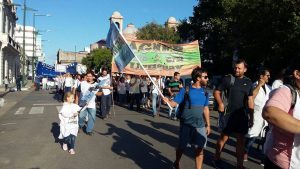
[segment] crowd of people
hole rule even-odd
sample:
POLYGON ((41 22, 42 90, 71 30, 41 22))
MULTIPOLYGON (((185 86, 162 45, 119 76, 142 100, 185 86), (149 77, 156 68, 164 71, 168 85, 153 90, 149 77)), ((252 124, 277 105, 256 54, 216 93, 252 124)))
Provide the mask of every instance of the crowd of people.
MULTIPOLYGON (((161 112, 161 105, 166 103, 170 106, 167 114, 169 118, 180 121, 179 142, 176 151, 176 159, 174 163, 174 168, 179 169, 181 156, 188 145, 194 146, 196 151, 195 156, 196 168, 202 168, 204 154, 202 150, 206 147, 207 138, 211 132, 210 125, 209 94, 206 89, 208 84, 208 70, 198 67, 191 72, 191 82, 185 85, 180 77, 180 73, 175 72, 173 77, 152 76, 151 79, 146 76, 123 74, 111 76, 106 68, 102 69, 101 73, 97 76, 91 71, 83 75, 72 76, 68 74, 54 78, 57 91, 63 93, 65 102, 60 114, 62 134, 60 138, 64 138, 63 149, 67 150, 69 145, 70 153, 74 154, 74 143, 77 133, 66 131, 75 129, 81 132, 84 127, 86 134, 91 135, 95 123, 96 113, 96 101, 100 101, 100 116, 105 120, 109 115, 112 101, 131 110, 135 107, 137 112, 149 109, 154 117, 158 117, 161 112), (84 105, 85 109, 80 111, 81 99, 85 94, 93 91, 95 95, 89 102, 84 105), (73 127, 67 126, 66 117, 72 120, 73 127), (73 119, 79 118, 76 123, 73 119)), ((241 169, 245 168, 243 163, 248 160, 248 155, 257 139, 262 147, 264 157, 260 159, 262 165, 266 168, 296 168, 300 166, 299 149, 300 135, 300 117, 299 113, 300 107, 299 97, 300 81, 300 61, 297 57, 288 68, 281 72, 277 79, 270 86, 271 71, 263 67, 257 70, 257 75, 254 81, 245 76, 248 66, 245 60, 239 59, 234 65, 233 74, 225 76, 220 84, 216 86, 213 93, 219 114, 218 124, 220 135, 216 143, 215 154, 211 164, 218 168, 222 168, 221 154, 229 137, 236 136, 236 168, 241 169)))

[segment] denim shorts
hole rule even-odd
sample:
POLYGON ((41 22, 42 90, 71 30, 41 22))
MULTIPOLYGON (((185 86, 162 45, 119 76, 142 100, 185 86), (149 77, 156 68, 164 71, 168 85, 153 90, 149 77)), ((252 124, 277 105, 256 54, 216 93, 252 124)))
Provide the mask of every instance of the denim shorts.
POLYGON ((197 128, 188 125, 182 124, 180 124, 179 139, 179 143, 178 147, 181 149, 185 149, 189 144, 195 147, 195 148, 199 148, 202 149, 206 147, 207 140, 206 129, 205 127, 197 128))

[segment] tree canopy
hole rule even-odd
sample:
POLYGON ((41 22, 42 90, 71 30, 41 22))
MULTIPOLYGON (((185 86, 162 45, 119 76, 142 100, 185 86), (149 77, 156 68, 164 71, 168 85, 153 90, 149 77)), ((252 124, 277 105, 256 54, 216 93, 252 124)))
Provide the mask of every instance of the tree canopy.
POLYGON ((277 71, 282 67, 287 65, 290 59, 299 54, 297 48, 300 44, 300 0, 203 0, 199 0, 198 5, 195 5, 193 15, 189 19, 183 20, 178 29, 183 40, 199 40, 201 43, 201 48, 202 60, 212 60, 217 69, 213 70, 216 72, 225 70, 224 65, 228 67, 231 63, 234 51, 241 57, 246 59, 249 64, 254 67, 259 65, 263 65, 271 68, 277 71))
POLYGON ((180 37, 178 32, 173 28, 169 28, 166 26, 160 25, 154 22, 152 22, 147 24, 141 28, 138 29, 137 35, 137 39, 148 40, 157 40, 170 43, 177 43, 180 41, 180 37))
POLYGON ((82 64, 86 65, 89 70, 96 70, 96 72, 100 70, 103 66, 107 67, 109 69, 111 68, 112 56, 112 55, 110 50, 105 48, 104 49, 100 48, 93 51, 86 57, 82 59, 82 64))

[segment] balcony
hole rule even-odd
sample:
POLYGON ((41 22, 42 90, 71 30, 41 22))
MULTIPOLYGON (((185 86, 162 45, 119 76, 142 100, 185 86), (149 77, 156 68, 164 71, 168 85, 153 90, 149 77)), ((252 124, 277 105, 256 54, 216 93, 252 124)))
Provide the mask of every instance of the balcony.
POLYGON ((21 46, 9 35, 5 33, 1 35, 2 34, 0 34, 3 48, 5 47, 9 48, 7 49, 10 50, 16 53, 21 53, 21 46))

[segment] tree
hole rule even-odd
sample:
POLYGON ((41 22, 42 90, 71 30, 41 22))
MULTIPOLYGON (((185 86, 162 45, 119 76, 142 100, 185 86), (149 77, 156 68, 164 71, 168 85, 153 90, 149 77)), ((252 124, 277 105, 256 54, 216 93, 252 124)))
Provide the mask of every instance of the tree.
POLYGON ((169 28, 165 26, 160 25, 154 22, 152 22, 145 25, 145 26, 139 29, 137 33, 137 37, 138 39, 147 40, 157 40, 169 43, 176 43, 180 42, 180 37, 178 32, 173 28, 169 28))
POLYGON ((299 0, 214 0, 201 0, 194 8, 193 16, 189 17, 190 22, 186 22, 178 27, 181 37, 186 39, 199 40, 201 43, 201 59, 212 59, 217 67, 214 71, 225 72, 222 66, 230 64, 234 51, 238 51, 239 55, 247 60, 252 67, 252 71, 258 65, 268 66, 275 71, 281 67, 286 66, 291 58, 299 54, 297 48, 300 44, 299 38, 300 38, 300 4, 299 0), (188 31, 181 31, 183 26, 192 29, 193 35, 187 35, 188 31))
POLYGON ((109 69, 111 68, 112 56, 111 51, 109 49, 105 48, 102 48, 95 50, 90 53, 86 58, 83 58, 82 63, 87 66, 87 69, 92 70, 96 70, 96 71, 100 70, 103 66, 107 67, 109 69))

